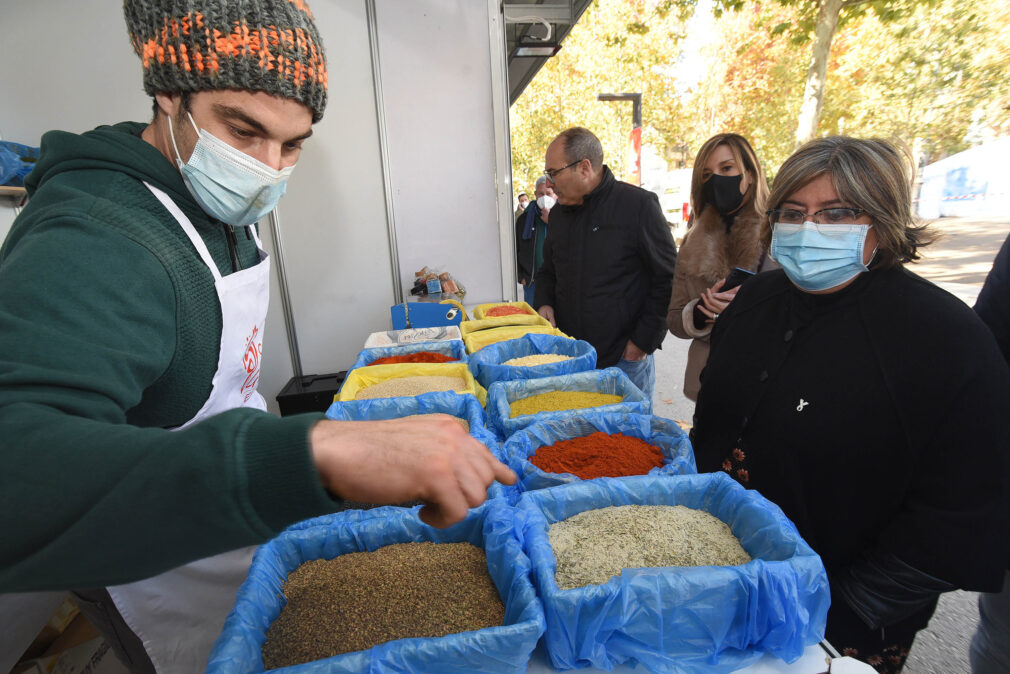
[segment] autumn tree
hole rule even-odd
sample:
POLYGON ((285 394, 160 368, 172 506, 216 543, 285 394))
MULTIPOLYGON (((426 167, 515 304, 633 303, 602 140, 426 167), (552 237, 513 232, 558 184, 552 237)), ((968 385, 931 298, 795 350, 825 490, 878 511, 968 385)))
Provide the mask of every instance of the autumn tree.
POLYGON ((643 143, 660 146, 680 142, 687 118, 676 85, 676 64, 680 56, 679 45, 684 36, 683 5, 670 0, 603 0, 592 4, 567 36, 559 53, 547 62, 511 108, 513 183, 518 191, 530 191, 534 180, 543 172, 543 159, 547 146, 560 131, 575 125, 589 127, 602 141, 606 162, 618 177, 627 176, 627 144, 632 125, 632 107, 630 103, 597 101, 598 93, 639 92, 643 94, 643 143))
MULTIPOLYGON (((790 35, 795 45, 809 42, 812 34, 811 54, 807 71, 795 136, 796 146, 816 136, 824 99, 828 68, 832 42, 838 28, 871 12, 884 23, 900 20, 909 16, 920 6, 933 7, 940 0, 776 0, 780 5, 797 8, 798 12, 795 22, 779 24, 773 30, 776 34, 785 33, 790 35)), ((738 10, 744 6, 744 0, 717 0, 717 7, 721 10, 738 10)), ((768 4, 758 0, 753 0, 758 4, 768 4)))

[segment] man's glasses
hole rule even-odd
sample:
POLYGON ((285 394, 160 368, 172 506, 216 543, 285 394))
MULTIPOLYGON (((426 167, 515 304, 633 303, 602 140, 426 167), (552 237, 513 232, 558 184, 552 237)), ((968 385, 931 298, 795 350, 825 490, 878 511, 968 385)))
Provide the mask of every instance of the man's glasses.
POLYGON ((766 215, 770 218, 772 223, 797 224, 802 224, 808 220, 816 224, 852 224, 859 215, 868 212, 862 209, 852 208, 830 208, 819 210, 811 215, 795 209, 773 209, 766 211, 766 215))
POLYGON ((580 159, 560 168, 554 169, 545 169, 544 173, 547 178, 553 182, 556 175, 562 171, 578 164, 583 160, 580 159))

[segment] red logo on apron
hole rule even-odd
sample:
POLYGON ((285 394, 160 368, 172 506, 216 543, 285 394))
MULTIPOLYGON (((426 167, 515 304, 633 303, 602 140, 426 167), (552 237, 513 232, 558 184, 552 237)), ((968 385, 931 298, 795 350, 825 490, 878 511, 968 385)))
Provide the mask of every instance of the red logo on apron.
POLYGON ((259 327, 255 326, 251 334, 246 340, 246 347, 242 359, 242 364, 247 375, 241 388, 241 393, 245 401, 248 401, 256 389, 260 373, 260 360, 262 352, 262 342, 256 340, 260 335, 259 327))

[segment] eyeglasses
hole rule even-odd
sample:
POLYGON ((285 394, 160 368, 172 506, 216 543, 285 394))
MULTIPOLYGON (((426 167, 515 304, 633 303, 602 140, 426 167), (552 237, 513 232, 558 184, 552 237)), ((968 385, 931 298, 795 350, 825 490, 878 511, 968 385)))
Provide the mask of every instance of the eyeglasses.
POLYGON ((766 211, 766 215, 771 219, 772 223, 797 224, 802 224, 808 220, 816 224, 852 224, 860 214, 867 213, 865 210, 856 208, 829 208, 820 210, 811 215, 795 209, 773 209, 766 211))
POLYGON ((579 159, 567 165, 557 169, 545 169, 545 175, 547 179, 553 182, 555 176, 564 170, 579 164, 583 160, 579 159))

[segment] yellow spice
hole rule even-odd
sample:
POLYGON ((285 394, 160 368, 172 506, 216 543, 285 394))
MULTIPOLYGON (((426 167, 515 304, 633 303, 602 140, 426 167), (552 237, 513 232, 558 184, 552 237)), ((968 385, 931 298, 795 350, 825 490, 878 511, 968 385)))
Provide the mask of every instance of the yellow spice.
POLYGON ((567 410, 587 408, 613 404, 620 402, 624 398, 620 395, 592 392, 570 391, 552 391, 521 399, 512 403, 510 409, 510 418, 542 412, 567 410))

